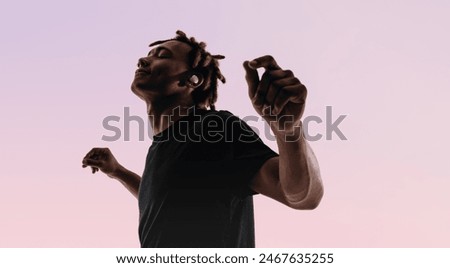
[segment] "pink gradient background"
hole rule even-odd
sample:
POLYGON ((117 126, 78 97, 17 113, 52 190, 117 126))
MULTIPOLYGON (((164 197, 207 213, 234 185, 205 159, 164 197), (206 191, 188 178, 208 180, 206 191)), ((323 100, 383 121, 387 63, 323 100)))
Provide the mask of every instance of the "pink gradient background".
MULTIPOLYGON (((9 1, 0 3, 1 55, 0 67, 1 162, 0 215, 0 247, 139 247, 137 201, 120 183, 100 174, 93 175, 81 166, 81 159, 92 146, 109 146, 122 164, 141 175, 150 140, 139 142, 135 131, 133 141, 101 142, 101 135, 110 133, 102 128, 102 119, 109 115, 123 115, 123 106, 130 106, 133 114, 145 116, 145 106, 129 89, 138 57, 148 53, 147 44, 156 39, 171 38, 177 28, 206 41, 211 52, 228 56, 220 65, 229 83, 220 87, 218 108, 230 110, 240 116, 255 115, 247 96, 242 61, 271 53, 283 68, 291 69, 308 86, 309 94, 305 115, 325 116, 325 106, 333 106, 334 115, 348 114, 340 127, 349 140, 322 140, 311 143, 319 160, 326 192, 320 207, 313 211, 295 211, 262 196, 255 197, 257 247, 450 247, 450 191, 448 101, 450 97, 450 46, 450 2, 444 1, 304 1, 129 1, 46 1, 9 1)), ((312 133, 324 133, 324 125, 312 125, 312 133)), ((267 142, 275 150, 276 143, 267 142)))

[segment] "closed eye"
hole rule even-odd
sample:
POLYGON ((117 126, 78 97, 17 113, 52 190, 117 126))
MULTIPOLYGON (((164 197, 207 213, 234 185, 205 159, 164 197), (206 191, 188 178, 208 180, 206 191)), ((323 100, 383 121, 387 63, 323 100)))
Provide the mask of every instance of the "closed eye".
POLYGON ((169 58, 171 57, 170 53, 165 52, 162 50, 157 54, 158 58, 169 58))
POLYGON ((161 58, 170 58, 172 56, 172 52, 168 49, 164 47, 160 46, 150 51, 148 54, 149 57, 156 55, 156 57, 161 58))

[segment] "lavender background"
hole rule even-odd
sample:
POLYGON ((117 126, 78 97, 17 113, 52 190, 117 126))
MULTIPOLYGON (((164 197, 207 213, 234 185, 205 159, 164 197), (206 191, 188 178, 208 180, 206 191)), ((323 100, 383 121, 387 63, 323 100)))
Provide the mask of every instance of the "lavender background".
MULTIPOLYGON (((178 28, 208 43, 209 51, 228 56, 220 65, 229 82, 220 88, 218 108, 229 110, 240 116, 256 115, 247 97, 242 61, 271 53, 283 68, 292 69, 309 90, 305 115, 325 116, 325 106, 333 106, 333 113, 348 115, 340 126, 348 141, 322 139, 312 144, 320 163, 326 192, 322 204, 315 211, 295 211, 262 196, 255 197, 257 247, 450 247, 450 196, 448 101, 450 94, 450 28, 450 2, 446 1, 226 1, 45 1, 1 1, 0 6, 1 57, 0 66, 0 113, 2 125, 0 140, 1 185, 0 190, 0 247, 138 247, 138 202, 120 183, 100 174, 93 175, 81 166, 81 159, 92 146, 109 146, 121 163, 139 174, 143 171, 145 156, 151 140, 139 142, 136 132, 131 141, 103 142, 101 136, 108 133, 102 127, 102 119, 109 115, 123 115, 123 106, 129 106, 133 114, 145 116, 145 106, 129 89, 138 57, 148 53, 147 45, 153 40, 171 38, 178 28)), ((324 126, 311 123, 311 133, 324 133, 324 126)), ((267 142, 275 150, 276 143, 267 142)))

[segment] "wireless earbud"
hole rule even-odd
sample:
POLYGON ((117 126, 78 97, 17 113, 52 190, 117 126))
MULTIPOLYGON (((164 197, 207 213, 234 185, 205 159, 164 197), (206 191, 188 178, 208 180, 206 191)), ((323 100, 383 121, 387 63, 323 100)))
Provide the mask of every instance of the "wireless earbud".
POLYGON ((197 75, 192 75, 189 80, 189 83, 190 81, 193 85, 197 85, 199 83, 199 79, 197 75))

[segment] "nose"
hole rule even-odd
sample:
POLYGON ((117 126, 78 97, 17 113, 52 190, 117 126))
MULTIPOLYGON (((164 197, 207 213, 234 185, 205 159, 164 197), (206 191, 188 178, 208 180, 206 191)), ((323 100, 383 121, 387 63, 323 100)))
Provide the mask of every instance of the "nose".
POLYGON ((137 67, 139 68, 143 67, 147 67, 149 64, 148 60, 145 58, 141 58, 138 60, 137 67))

